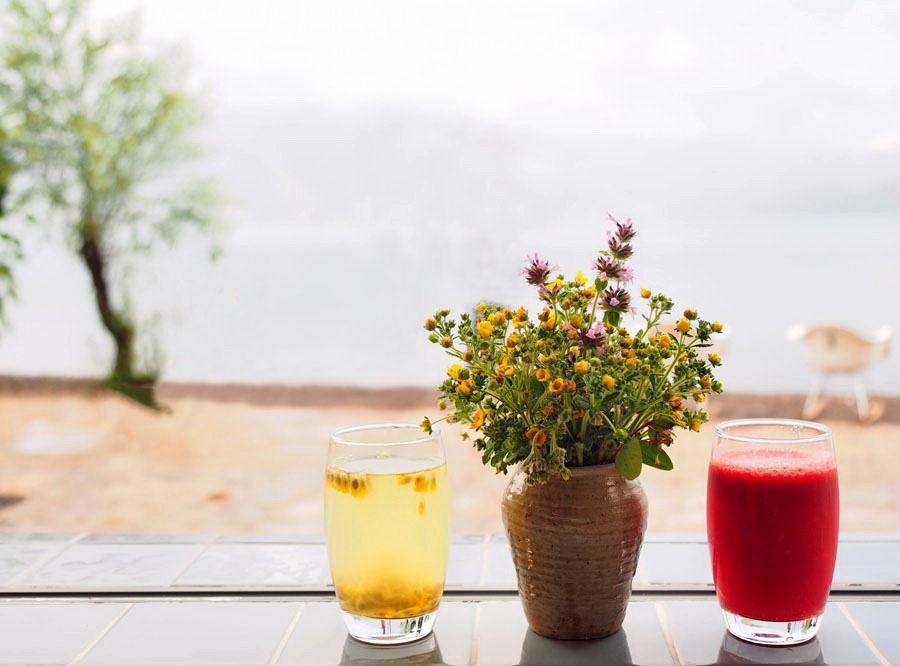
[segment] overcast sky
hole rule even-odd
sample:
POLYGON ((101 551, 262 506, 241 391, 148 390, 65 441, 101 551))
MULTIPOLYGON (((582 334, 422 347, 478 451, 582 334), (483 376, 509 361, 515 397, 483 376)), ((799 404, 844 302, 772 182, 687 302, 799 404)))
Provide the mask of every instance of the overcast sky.
POLYGON ((457 111, 496 122, 582 129, 614 129, 646 135, 677 138, 763 132, 803 144, 833 144, 874 151, 900 151, 900 76, 900 5, 895 2, 832 1, 729 3, 691 2, 668 3, 473 1, 296 1, 100 0, 96 6, 98 15, 118 14, 127 6, 141 8, 148 31, 155 39, 182 42, 221 100, 237 106, 289 106, 313 101, 343 106, 377 103, 457 111))

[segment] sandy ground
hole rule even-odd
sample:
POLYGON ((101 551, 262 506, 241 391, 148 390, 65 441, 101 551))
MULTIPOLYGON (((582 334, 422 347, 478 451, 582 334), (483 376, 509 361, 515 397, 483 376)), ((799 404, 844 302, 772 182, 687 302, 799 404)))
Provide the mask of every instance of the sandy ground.
MULTIPOLYGON (((294 407, 265 406, 187 398, 168 399, 171 414, 156 414, 132 405, 115 395, 74 393, 70 394, 0 394, 0 531, 25 531, 265 533, 310 533, 322 530, 321 498, 328 433, 340 425, 382 421, 419 421, 425 413, 435 413, 429 405, 404 407, 326 406, 294 407)), ((865 427, 849 421, 833 421, 841 478, 842 528, 846 531, 900 531, 900 425, 891 422, 865 427)), ((708 425, 704 432, 682 434, 670 452, 677 468, 669 473, 646 468, 641 478, 650 499, 650 531, 704 531, 706 465, 712 430, 708 425)), ((506 480, 482 466, 478 454, 452 430, 444 432, 452 485, 454 531, 468 533, 500 531, 499 497, 506 480)))

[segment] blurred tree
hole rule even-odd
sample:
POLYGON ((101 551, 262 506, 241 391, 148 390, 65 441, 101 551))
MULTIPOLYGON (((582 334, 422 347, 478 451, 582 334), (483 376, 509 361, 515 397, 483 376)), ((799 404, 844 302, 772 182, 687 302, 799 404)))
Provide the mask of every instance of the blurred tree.
POLYGON ((14 169, 8 147, 6 134, 3 125, 2 115, 0 115, 0 323, 5 322, 5 307, 8 300, 15 295, 12 268, 12 263, 20 257, 20 246, 16 238, 3 226, 8 188, 14 169))
POLYGON ((210 231, 213 197, 209 183, 192 181, 173 169, 195 153, 186 133, 200 120, 193 99, 184 91, 183 76, 170 57, 160 57, 141 47, 135 23, 100 32, 88 19, 87 0, 6 0, 1 48, 4 67, 0 74, 0 97, 8 120, 7 143, 13 163, 18 165, 10 207, 37 224, 60 231, 89 273, 100 320, 114 343, 115 355, 106 385, 146 405, 157 407, 154 388, 160 371, 138 353, 138 327, 125 277, 132 259, 162 244, 172 245, 187 226, 210 231))

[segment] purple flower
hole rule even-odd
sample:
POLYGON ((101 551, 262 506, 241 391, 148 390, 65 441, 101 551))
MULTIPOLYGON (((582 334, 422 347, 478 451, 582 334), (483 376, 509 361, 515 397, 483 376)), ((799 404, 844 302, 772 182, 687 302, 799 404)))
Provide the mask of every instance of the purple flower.
POLYGON ((606 334, 602 322, 598 321, 589 329, 581 332, 581 338, 582 344, 586 347, 594 348, 598 355, 602 355, 606 339, 606 334))
POLYGON ((628 291, 620 287, 610 287, 603 291, 602 298, 603 302, 607 309, 622 311, 627 311, 630 305, 630 295, 628 291))
POLYGON ((595 269, 603 280, 615 279, 619 279, 622 269, 624 268, 621 263, 606 255, 601 255, 595 260, 594 267, 595 269))
POLYGON ((553 299, 553 295, 551 291, 543 284, 538 284, 538 295, 539 299, 544 301, 548 303, 552 303, 553 299))
POLYGON ((608 246, 610 254, 617 259, 621 260, 625 260, 632 256, 633 252, 632 246, 627 242, 621 240, 618 236, 614 236, 608 243, 608 246))
POLYGON ((620 272, 619 280, 624 283, 628 283, 632 281, 634 277, 633 269, 623 266, 620 272))
POLYGON ((615 217, 608 213, 608 219, 616 224, 616 235, 621 242, 626 243, 634 238, 636 234, 631 219, 629 218, 623 223, 619 222, 615 217))
POLYGON ((551 265, 546 261, 541 259, 536 252, 535 254, 527 258, 526 266, 522 270, 522 274, 526 276, 526 281, 532 285, 543 285, 547 280, 552 272, 556 267, 551 265))

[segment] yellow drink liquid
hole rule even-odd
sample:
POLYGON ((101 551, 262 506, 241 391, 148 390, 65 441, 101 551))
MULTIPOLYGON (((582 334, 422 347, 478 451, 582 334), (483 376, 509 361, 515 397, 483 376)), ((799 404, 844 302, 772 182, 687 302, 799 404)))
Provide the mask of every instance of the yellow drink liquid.
POLYGON ((408 618, 431 612, 438 606, 443 591, 449 545, 449 491, 445 464, 440 460, 386 458, 336 460, 326 469, 325 512, 330 566, 337 596, 342 609, 353 614, 375 618, 408 618))

